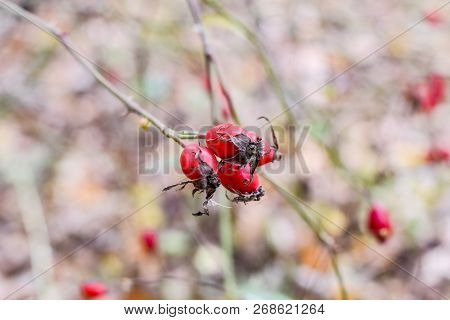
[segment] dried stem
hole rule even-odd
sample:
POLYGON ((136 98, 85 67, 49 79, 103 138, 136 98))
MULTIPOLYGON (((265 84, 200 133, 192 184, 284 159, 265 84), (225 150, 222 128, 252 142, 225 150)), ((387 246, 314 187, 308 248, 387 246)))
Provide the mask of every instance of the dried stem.
POLYGON ((194 21, 196 31, 198 32, 202 43, 206 74, 206 84, 210 101, 212 122, 217 125, 219 117, 217 110, 215 107, 212 76, 213 70, 215 74, 219 85, 220 92, 225 99, 229 108, 232 117, 235 122, 240 122, 239 117, 236 111, 230 94, 226 87, 216 59, 212 52, 211 47, 208 41, 201 19, 200 11, 195 0, 187 0, 188 6, 194 21))
POLYGON ((286 100, 282 86, 268 57, 267 56, 266 50, 256 34, 249 29, 245 24, 230 14, 228 12, 217 0, 201 0, 207 5, 214 10, 217 14, 237 28, 255 47, 259 58, 265 70, 269 80, 274 90, 283 111, 287 115, 289 122, 294 123, 295 121, 295 117, 286 100))

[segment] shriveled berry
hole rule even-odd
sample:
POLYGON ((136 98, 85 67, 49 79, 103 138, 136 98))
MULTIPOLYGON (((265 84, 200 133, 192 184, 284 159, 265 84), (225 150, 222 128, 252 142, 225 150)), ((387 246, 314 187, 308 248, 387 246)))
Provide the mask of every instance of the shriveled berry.
POLYGON ((147 251, 151 252, 155 252, 157 248, 158 244, 158 235, 156 231, 157 230, 149 229, 145 229, 141 234, 141 242, 143 246, 147 251))
POLYGON ((392 234, 393 230, 391 219, 389 211, 379 204, 373 204, 369 209, 367 226, 369 230, 375 237, 378 241, 382 243, 386 241, 392 234))
POLYGON ((195 187, 192 192, 192 197, 198 192, 206 192, 206 199, 203 204, 204 212, 193 213, 194 216, 199 216, 204 214, 209 215, 208 206, 210 199, 212 198, 215 191, 220 185, 220 181, 217 175, 218 163, 214 153, 209 148, 201 146, 195 143, 186 145, 180 157, 180 164, 183 172, 189 180, 164 188, 163 191, 169 190, 175 187, 179 187, 178 191, 184 189, 186 185, 191 184, 195 187))
POLYGON ((89 299, 97 298, 101 297, 107 293, 107 288, 102 282, 96 281, 88 281, 90 282, 85 282, 81 284, 80 289, 81 293, 84 298, 89 299))
POLYGON ((238 196, 231 200, 234 202, 240 202, 259 201, 264 194, 264 190, 260 184, 258 176, 255 172, 252 177, 250 165, 240 166, 241 165, 227 162, 220 167, 218 171, 218 175, 222 184, 225 188, 238 196))

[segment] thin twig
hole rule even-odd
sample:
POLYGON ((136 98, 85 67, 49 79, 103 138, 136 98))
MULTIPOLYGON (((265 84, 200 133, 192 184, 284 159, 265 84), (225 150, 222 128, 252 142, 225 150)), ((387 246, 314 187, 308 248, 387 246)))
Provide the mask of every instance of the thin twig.
POLYGON ((243 23, 232 15, 216 0, 201 0, 207 5, 214 10, 216 14, 222 17, 233 25, 253 44, 256 49, 257 54, 265 70, 269 80, 274 90, 282 109, 282 113, 287 115, 289 122, 294 123, 295 117, 290 108, 286 100, 281 83, 273 68, 267 55, 266 50, 256 34, 252 31, 243 23))
POLYGON ((211 115, 213 124, 217 124, 219 117, 215 106, 212 76, 214 70, 219 86, 220 94, 225 98, 232 117, 235 122, 240 122, 239 117, 236 111, 230 94, 226 87, 216 59, 212 52, 211 47, 209 43, 201 20, 200 11, 195 0, 187 0, 188 6, 194 21, 195 29, 199 34, 203 49, 206 73, 206 85, 211 106, 211 115))
POLYGON ((339 267, 338 260, 338 249, 333 237, 321 230, 321 226, 313 222, 312 218, 310 217, 302 207, 298 205, 298 199, 292 195, 286 190, 280 186, 266 175, 260 172, 260 176, 270 183, 275 189, 286 201, 299 215, 302 219, 310 228, 313 232, 315 236, 320 242, 328 251, 331 257, 332 264, 335 275, 336 276, 342 299, 347 299, 348 296, 344 281, 339 267))
MULTIPOLYGON (((218 82, 221 95, 225 98, 232 117, 235 122, 240 123, 239 118, 234 108, 231 97, 226 89, 217 63, 213 55, 204 30, 201 19, 198 6, 195 0, 187 0, 188 6, 194 21, 196 31, 198 32, 202 43, 206 74, 206 84, 211 107, 211 117, 214 124, 219 124, 219 116, 215 105, 213 87, 212 72, 214 69, 218 82)), ((231 218, 231 209, 224 207, 219 207, 219 224, 220 240, 224 256, 224 286, 227 299, 236 299, 237 288, 233 252, 233 226, 231 218)), ((222 198, 224 198, 224 193, 221 189, 219 193, 222 198)))
MULTIPOLYGON (((219 226, 220 240, 222 248, 224 252, 224 260, 225 258, 224 267, 224 286, 226 294, 228 299, 237 299, 237 288, 235 272, 233 252, 233 233, 232 212, 230 208, 220 207, 219 210, 219 226)), ((225 193, 222 189, 219 194, 221 203, 225 199, 225 193)))
POLYGON ((340 269, 338 261, 338 257, 336 253, 333 253, 331 256, 332 267, 336 276, 338 284, 340 291, 341 299, 346 300, 348 300, 348 294, 340 269))
POLYGON ((177 136, 175 131, 167 126, 157 118, 147 111, 130 97, 120 91, 108 80, 88 61, 82 56, 78 52, 69 42, 66 35, 54 26, 48 23, 37 16, 25 10, 13 3, 7 0, 0 0, 0 4, 16 15, 21 17, 27 20, 34 25, 51 36, 64 46, 67 50, 98 82, 100 84, 122 102, 126 107, 128 111, 136 114, 145 118, 165 136, 173 140, 181 146, 184 147, 185 145, 181 139, 177 136))

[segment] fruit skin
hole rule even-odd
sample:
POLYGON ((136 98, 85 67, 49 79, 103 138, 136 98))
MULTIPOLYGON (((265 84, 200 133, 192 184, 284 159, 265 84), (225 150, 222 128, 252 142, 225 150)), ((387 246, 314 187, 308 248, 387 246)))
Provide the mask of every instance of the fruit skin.
POLYGON ((222 185, 228 190, 238 195, 231 201, 236 202, 240 202, 259 201, 264 194, 262 187, 259 182, 259 176, 255 173, 252 177, 250 165, 242 166, 227 162, 220 167, 218 171, 218 175, 222 185))
POLYGON ((236 156, 239 152, 239 147, 231 140, 235 137, 242 135, 247 136, 248 132, 239 126, 235 125, 231 123, 225 123, 216 126, 207 131, 205 139, 207 146, 213 151, 215 155, 224 160, 230 159, 236 156))
POLYGON ((442 147, 433 147, 428 150, 428 151, 426 155, 426 161, 430 163, 434 163, 445 162, 450 160, 450 153, 449 149, 442 147))
POLYGON ((275 160, 279 160, 279 155, 277 154, 277 150, 276 148, 269 145, 268 143, 264 142, 264 155, 259 159, 258 166, 261 166, 268 163, 274 162, 275 160))
POLYGON ((164 188, 163 191, 167 191, 176 187, 180 190, 184 189, 188 184, 192 184, 194 188, 192 192, 192 197, 198 192, 206 191, 206 199, 203 203, 204 212, 193 213, 194 216, 209 215, 208 205, 214 194, 216 189, 220 186, 220 181, 217 175, 218 163, 214 153, 209 148, 201 146, 195 143, 185 146, 180 156, 180 164, 183 172, 189 180, 164 188))
POLYGON ((180 156, 180 165, 184 174, 186 175, 186 177, 192 180, 196 180, 201 178, 205 176, 205 172, 202 172, 200 165, 202 161, 211 168, 213 172, 217 172, 218 162, 213 152, 209 148, 201 146, 195 143, 185 146, 180 156))
POLYGON ((370 207, 368 215, 368 220, 367 225, 369 230, 376 238, 379 242, 383 243, 392 235, 393 229, 392 225, 389 211, 379 204, 375 203, 370 207))
POLYGON ((158 235, 156 231, 152 229, 145 229, 141 234, 141 242, 145 249, 150 252, 155 252, 157 248, 158 244, 158 235))
POLYGON ((102 282, 96 281, 91 281, 83 283, 80 287, 80 290, 83 297, 88 299, 97 298, 101 297, 102 296, 108 292, 107 288, 102 282))
MULTIPOLYGON (((254 132, 245 130, 239 126, 229 123, 225 123, 216 126, 207 131, 205 138, 207 146, 224 162, 230 162, 242 165, 250 164, 250 173, 253 175, 257 167, 279 159, 277 154, 278 146, 275 134, 272 127, 271 128, 275 146, 271 146, 254 132)), ((269 121, 266 117, 259 117, 269 121)))

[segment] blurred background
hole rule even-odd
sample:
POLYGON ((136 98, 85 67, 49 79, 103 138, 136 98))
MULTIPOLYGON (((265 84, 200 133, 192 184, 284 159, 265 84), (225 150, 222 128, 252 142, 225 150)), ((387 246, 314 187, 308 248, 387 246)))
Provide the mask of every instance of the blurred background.
MULTIPOLYGON (((261 181, 267 193, 261 202, 233 205, 219 192, 214 200, 222 205, 211 208, 211 216, 193 217, 204 198, 192 198, 190 190, 160 194, 163 187, 183 180, 179 170, 139 174, 138 139, 140 117, 125 114, 125 107, 98 83, 57 41, 23 19, 19 19, 0 6, 0 295, 16 299, 79 299, 88 296, 82 287, 90 280, 103 287, 101 299, 221 299, 225 298, 266 299, 339 299, 347 296, 353 299, 436 299, 440 296, 417 279, 450 296, 450 177, 448 154, 450 145, 449 100, 427 101, 429 74, 439 74, 445 85, 450 75, 450 6, 432 15, 363 62, 321 88, 329 78, 339 74, 441 5, 443 1, 400 1, 310 0, 244 1, 230 0, 199 2, 206 35, 243 125, 262 125, 256 118, 262 114, 271 119, 281 113, 283 103, 292 103, 321 87, 291 111, 298 127, 309 126, 310 131, 301 151, 310 173, 303 172, 287 138, 280 140, 285 161, 296 163, 295 170, 271 172, 270 167, 262 167, 274 181, 311 205, 320 215, 296 202, 300 210, 266 181, 261 181), (390 238, 382 244, 367 231, 368 210, 375 201, 387 208, 394 227, 390 238), (338 255, 321 243, 299 213, 308 215, 319 229, 337 243, 338 255)), ((211 124, 202 47, 186 2, 178 0, 42 1, 27 0, 14 2, 64 31, 76 49, 107 70, 107 78, 170 127, 187 125, 195 130, 211 124), (118 78, 158 103, 163 112, 122 84, 118 78)), ((177 168, 180 148, 171 141, 166 141, 155 148, 160 167, 177 168)), ((285 113, 274 121, 279 130, 290 122, 285 113)))

